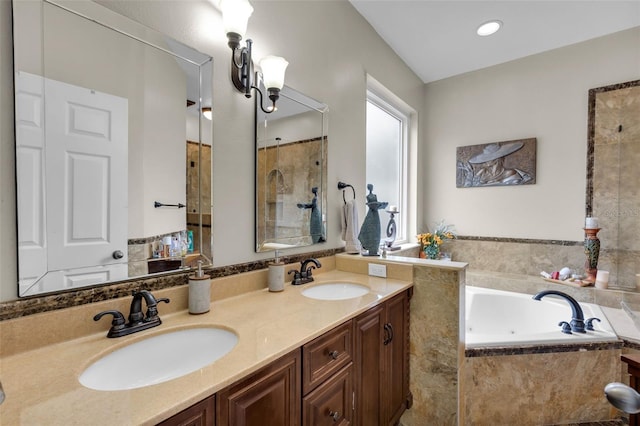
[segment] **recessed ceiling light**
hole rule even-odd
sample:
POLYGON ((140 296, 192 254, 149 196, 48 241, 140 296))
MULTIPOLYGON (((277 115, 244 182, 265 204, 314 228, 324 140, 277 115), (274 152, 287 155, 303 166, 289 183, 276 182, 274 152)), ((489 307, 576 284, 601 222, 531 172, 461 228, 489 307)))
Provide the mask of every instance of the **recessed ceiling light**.
POLYGON ((502 22, 498 20, 493 20, 488 22, 484 23, 478 27, 477 32, 478 36, 488 36, 493 34, 497 32, 502 26, 502 22))

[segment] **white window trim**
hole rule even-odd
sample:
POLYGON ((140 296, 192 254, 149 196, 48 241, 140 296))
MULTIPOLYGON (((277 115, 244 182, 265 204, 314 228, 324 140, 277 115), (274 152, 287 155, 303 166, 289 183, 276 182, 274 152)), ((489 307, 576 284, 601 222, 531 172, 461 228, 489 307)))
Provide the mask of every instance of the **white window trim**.
POLYGON ((416 151, 414 145, 418 138, 415 134, 417 127, 415 122, 417 114, 412 108, 370 76, 367 76, 367 87, 366 100, 372 103, 396 118, 402 123, 402 135, 400 163, 401 170, 399 210, 400 222, 395 242, 397 245, 404 244, 414 241, 412 237, 416 233, 415 220, 416 193, 415 188, 415 163, 410 158, 410 154, 416 151))

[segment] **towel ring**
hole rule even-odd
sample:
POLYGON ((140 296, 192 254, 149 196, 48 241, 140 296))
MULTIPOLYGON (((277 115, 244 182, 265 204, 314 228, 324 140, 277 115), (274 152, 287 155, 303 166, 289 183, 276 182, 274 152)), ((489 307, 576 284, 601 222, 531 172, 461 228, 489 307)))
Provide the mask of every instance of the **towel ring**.
POLYGON ((338 189, 342 189, 343 196, 343 200, 346 205, 347 201, 346 203, 345 190, 345 188, 349 187, 352 189, 353 193, 353 198, 355 201, 356 197, 355 190, 353 186, 349 184, 339 181, 337 185, 338 189))

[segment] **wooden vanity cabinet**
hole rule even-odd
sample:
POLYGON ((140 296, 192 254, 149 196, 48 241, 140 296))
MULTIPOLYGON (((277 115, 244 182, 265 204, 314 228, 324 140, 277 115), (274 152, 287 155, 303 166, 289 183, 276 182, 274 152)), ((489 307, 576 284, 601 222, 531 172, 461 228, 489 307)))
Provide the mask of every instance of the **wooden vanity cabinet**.
POLYGON ((409 300, 412 293, 410 289, 348 321, 212 396, 163 422, 161 426, 299 426, 348 425, 371 426, 396 425, 405 409, 410 408, 412 399, 409 387, 409 300))
POLYGON ((217 393, 216 408, 216 426, 300 426, 301 412, 300 406, 301 394, 301 382, 300 378, 301 364, 300 350, 298 349, 272 363, 244 379, 217 393))
POLYGON ((353 321, 350 320, 306 344, 302 347, 303 365, 303 398, 302 402, 303 426, 339 425, 346 426, 352 424, 354 401, 352 370, 353 348, 353 321))
POLYGON ((353 382, 352 363, 349 363, 347 366, 332 376, 303 398, 303 426, 345 426, 352 425, 353 411, 353 382))
POLYGON ((198 403, 197 403, 177 414, 158 424, 158 426, 213 426, 215 417, 215 395, 213 395, 198 403))
POLYGON ((364 426, 377 425, 396 425, 405 409, 410 408, 412 399, 409 389, 409 303, 410 293, 407 291, 364 313, 354 319, 355 330, 354 349, 355 383, 355 424, 364 426))

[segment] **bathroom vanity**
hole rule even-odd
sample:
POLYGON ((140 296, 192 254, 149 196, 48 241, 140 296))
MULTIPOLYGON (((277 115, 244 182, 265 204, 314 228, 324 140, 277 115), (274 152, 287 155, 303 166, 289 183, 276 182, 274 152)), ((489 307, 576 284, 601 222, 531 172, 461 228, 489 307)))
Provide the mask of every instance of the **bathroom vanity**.
MULTIPOLYGON (((243 274, 214 281, 210 313, 189 316, 186 306, 186 285, 157 291, 155 297, 169 297, 172 303, 159 306, 162 324, 152 329, 113 339, 106 338, 108 321, 96 323, 90 319, 97 313, 107 309, 127 310, 131 297, 104 301, 0 322, 0 331, 3 335, 2 382, 7 397, 0 410, 0 424, 120 424, 125 425, 188 424, 198 418, 203 425, 326 424, 384 424, 396 421, 410 403, 408 364, 409 301, 413 287, 410 280, 375 277, 337 270, 318 273, 315 282, 299 286, 286 285, 283 292, 271 293, 265 288, 217 300, 218 292, 244 286, 243 282, 259 280, 259 272, 243 274), (77 379, 89 366, 112 352, 149 338, 179 330, 209 327, 230 330, 238 337, 236 346, 222 358, 193 372, 162 383, 126 390, 100 391, 84 387, 77 379), (303 295, 304 290, 317 285, 338 282, 366 286, 370 291, 362 296, 341 300, 317 300, 303 295), (22 341, 36 342, 38 346, 20 349, 22 341)), ((155 355, 149 352, 134 363, 138 369, 148 368, 155 355)))
POLYGON ((409 387, 408 350, 409 300, 411 293, 409 289, 349 320, 232 385, 160 423, 164 426, 187 425, 198 419, 203 424, 214 425, 320 425, 330 422, 340 425, 372 425, 395 424, 411 402, 409 387))

